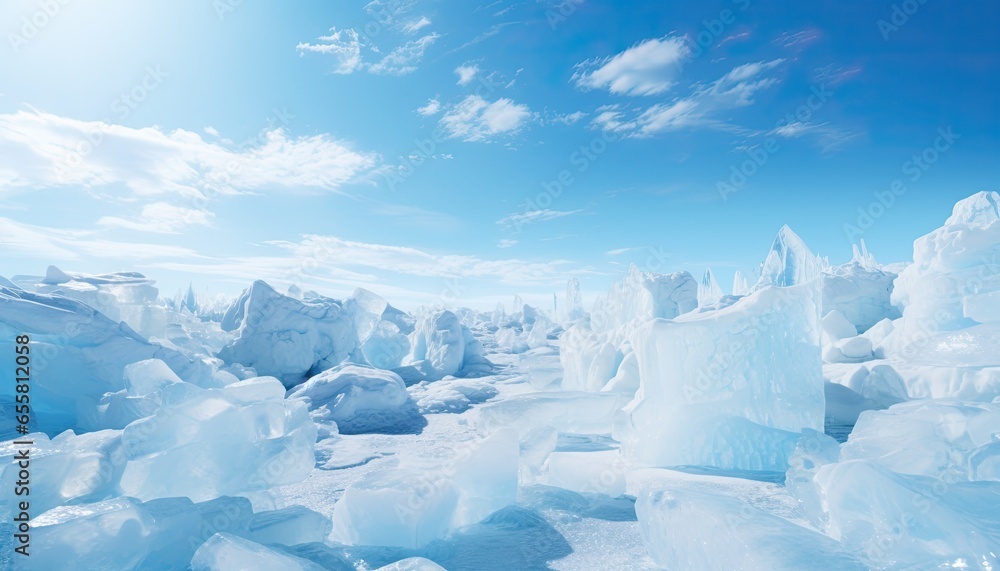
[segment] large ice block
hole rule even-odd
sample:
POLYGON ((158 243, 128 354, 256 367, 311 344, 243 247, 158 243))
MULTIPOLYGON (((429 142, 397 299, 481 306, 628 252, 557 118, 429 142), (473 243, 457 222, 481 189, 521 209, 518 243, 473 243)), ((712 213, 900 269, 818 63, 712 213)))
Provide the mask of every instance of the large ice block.
POLYGON ((616 437, 621 441, 623 454, 633 463, 643 466, 705 465, 728 468, 784 471, 799 431, 805 428, 823 430, 824 417, 824 389, 820 356, 819 295, 814 282, 782 288, 764 288, 726 308, 710 312, 684 315, 674 320, 655 320, 637 329, 632 338, 640 375, 640 388, 621 423, 616 424, 616 437))

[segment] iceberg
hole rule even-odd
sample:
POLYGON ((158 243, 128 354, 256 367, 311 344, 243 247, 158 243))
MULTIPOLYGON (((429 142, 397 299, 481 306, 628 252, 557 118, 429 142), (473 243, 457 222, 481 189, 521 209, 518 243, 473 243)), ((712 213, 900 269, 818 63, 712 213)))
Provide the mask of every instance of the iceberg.
POLYGON ((475 338, 469 328, 462 324, 456 314, 447 310, 438 310, 424 316, 419 321, 410 337, 411 349, 404 362, 405 366, 412 367, 423 380, 438 380, 450 375, 472 375, 489 373, 493 367, 485 357, 485 351, 479 340, 475 338))

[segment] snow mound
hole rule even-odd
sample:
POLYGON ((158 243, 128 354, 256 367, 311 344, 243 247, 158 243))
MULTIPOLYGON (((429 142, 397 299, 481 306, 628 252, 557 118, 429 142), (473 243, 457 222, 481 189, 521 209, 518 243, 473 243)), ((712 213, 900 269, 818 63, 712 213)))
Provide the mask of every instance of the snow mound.
POLYGON ((374 432, 398 433, 411 431, 415 425, 423 426, 426 422, 419 413, 401 378, 394 372, 356 365, 343 365, 324 371, 288 392, 290 398, 301 397, 309 403, 310 413, 317 425, 332 422, 336 423, 336 430, 343 434, 356 434, 374 432))
POLYGON ((783 471, 802 428, 822 430, 824 419, 824 389, 819 350, 819 295, 812 283, 795 286, 763 289, 725 309, 682 316, 672 321, 657 319, 637 329, 632 338, 639 369, 640 389, 614 431, 626 458, 639 466, 703 465, 724 468, 783 471))
POLYGON ((498 394, 497 389, 487 381, 471 379, 446 378, 435 382, 422 382, 408 388, 409 392, 415 401, 420 412, 425 414, 442 413, 461 413, 476 405, 487 401, 498 394))

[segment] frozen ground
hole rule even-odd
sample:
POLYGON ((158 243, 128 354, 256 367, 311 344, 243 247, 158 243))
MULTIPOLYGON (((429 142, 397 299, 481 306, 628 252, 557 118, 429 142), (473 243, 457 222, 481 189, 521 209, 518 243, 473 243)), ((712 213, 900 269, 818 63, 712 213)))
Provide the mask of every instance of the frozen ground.
POLYGON ((234 302, 200 299, 191 292, 164 300, 151 280, 134 273, 93 276, 50 268, 46 275, 0 278, 0 353, 31 355, 30 435, 18 436, 17 384, 8 367, 2 374, 0 565, 26 569, 342 569, 351 570, 678 569, 760 570, 825 569, 997 569, 1000 564, 1000 258, 1000 212, 997 193, 980 193, 958 203, 941 228, 915 241, 913 263, 884 267, 860 243, 850 263, 835 267, 813 254, 790 228, 781 228, 754 281, 740 275, 727 295, 710 272, 659 275, 633 268, 588 310, 583 307, 578 282, 570 280, 558 315, 521 303, 489 313, 432 307, 408 315, 366 289, 340 301, 294 287, 285 292, 256 281, 234 302), (12 493, 21 478, 16 437, 30 440, 30 533, 19 535, 12 524, 23 510, 12 493), (27 543, 31 557, 14 553, 27 543))

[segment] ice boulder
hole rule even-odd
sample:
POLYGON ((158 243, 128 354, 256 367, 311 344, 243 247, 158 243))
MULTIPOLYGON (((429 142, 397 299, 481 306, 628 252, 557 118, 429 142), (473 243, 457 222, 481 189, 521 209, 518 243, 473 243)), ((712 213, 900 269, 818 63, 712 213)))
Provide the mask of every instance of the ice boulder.
POLYGON ((862 252, 855 251, 855 257, 849 264, 828 268, 823 274, 822 279, 824 312, 837 311, 862 333, 883 319, 895 319, 900 317, 900 312, 890 301, 896 274, 885 270, 875 262, 865 247, 862 240, 862 252))
MULTIPOLYGON (((948 482, 983 479, 994 479, 984 471, 980 475, 977 470, 991 455, 1000 453, 994 444, 1000 440, 1000 404, 979 403, 950 400, 925 400, 897 404, 885 410, 864 412, 860 417, 848 440, 842 447, 841 460, 867 460, 899 473, 933 477, 948 482)), ((993 460, 1000 461, 1000 454, 993 460)))
POLYGON ((308 402, 312 417, 319 424, 334 421, 340 434, 355 434, 373 432, 386 432, 390 433, 409 432, 416 426, 421 427, 426 424, 410 396, 402 379, 396 374, 390 371, 355 365, 343 365, 324 371, 292 389, 288 397, 300 397, 308 402))
POLYGON ((260 512, 253 515, 248 524, 250 539, 262 544, 280 544, 290 546, 308 543, 323 542, 329 534, 332 528, 331 520, 324 515, 299 505, 294 505, 282 509, 260 512))
POLYGON ((672 318, 695 309, 698 305, 698 284, 688 271, 669 274, 659 274, 641 271, 632 264, 626 277, 619 283, 613 284, 607 294, 597 299, 591 313, 589 323, 591 329, 597 333, 612 330, 634 321, 643 322, 657 318, 672 318))
MULTIPOLYGON (((32 293, 23 290, 0 287, 0 350, 14 355, 15 338, 24 334, 30 337, 33 420, 37 424, 31 428, 53 435, 67 429, 75 429, 81 426, 95 427, 98 403, 104 394, 124 389, 124 370, 127 365, 148 359, 160 359, 172 371, 190 382, 213 387, 212 369, 206 362, 192 359, 179 352, 148 341, 124 324, 113 321, 86 304, 62 296, 32 293)), ((0 403, 14 403, 14 369, 10 367, 0 374, 0 403)))
POLYGON ((403 363, 416 370, 424 380, 437 380, 449 375, 473 375, 491 372, 492 367, 487 359, 482 345, 473 335, 469 328, 462 324, 456 314, 447 310, 437 310, 422 317, 410 337, 411 350, 403 363))
POLYGON ((451 455, 436 458, 416 457, 405 458, 395 467, 373 472, 347 488, 333 510, 334 529, 331 539, 349 545, 387 546, 419 548, 434 540, 443 538, 451 531, 480 521, 499 509, 516 502, 518 483, 518 441, 516 433, 508 428, 498 431, 481 441, 456 444, 451 455))
POLYGON ((241 296, 227 313, 222 323, 223 329, 232 328, 237 330, 237 337, 219 352, 219 358, 228 363, 237 363, 255 368, 259 374, 278 377, 288 388, 302 382, 309 377, 343 362, 358 346, 355 314, 347 309, 341 301, 321 297, 302 301, 280 294, 264 281, 256 281, 241 296))
MULTIPOLYGON (((30 456, 31 505, 35 514, 63 505, 101 501, 118 495, 118 487, 126 462, 120 431, 104 430, 80 435, 67 431, 51 439, 41 433, 31 434, 24 438, 34 443, 28 448, 30 456)), ((8 440, 0 445, 0 461, 3 467, 0 471, 0 482, 7 490, 14 490, 19 479, 20 468, 17 459, 18 452, 27 449, 8 440)), ((0 504, 0 515, 8 522, 15 502, 0 504)))
POLYGON ((45 570, 60 569, 86 571, 114 571, 126 569, 184 569, 203 542, 215 532, 245 533, 251 513, 250 501, 243 498, 221 498, 197 504, 186 498, 167 498, 146 502, 124 497, 96 503, 54 509, 40 515, 32 522, 31 555, 21 561, 19 568, 45 570))
POLYGON ((194 555, 190 562, 191 571, 241 571, 245 570, 322 571, 324 568, 311 561, 271 549, 260 544, 231 534, 217 533, 202 544, 194 555))
POLYGON ((561 337, 559 358, 563 369, 562 387, 566 390, 600 391, 614 378, 624 358, 623 346, 626 341, 624 330, 615 330, 600 332, 594 332, 586 322, 581 321, 568 328, 561 337))
POLYGON ((220 389, 203 389, 188 383, 169 384, 159 391, 160 407, 154 415, 134 422, 124 428, 121 438, 127 462, 119 487, 126 495, 144 500, 183 495, 198 502, 223 495, 238 495, 298 482, 306 478, 315 466, 314 448, 317 430, 305 403, 298 399, 285 399, 283 385, 272 376, 236 382, 220 389))
POLYGON ((958 202, 943 226, 914 241, 913 263, 904 269, 896 280, 892 296, 892 302, 901 307, 908 326, 919 327, 931 331, 960 329, 974 324, 1000 321, 1000 306, 993 302, 1000 291, 1000 194, 991 191, 978 193, 958 202))
POLYGON ((828 512, 827 534, 838 540, 848 549, 863 556, 870 568, 892 568, 897 569, 958 567, 974 565, 982 569, 994 569, 1000 562, 1000 513, 996 508, 1000 490, 1000 482, 946 482, 933 478, 896 473, 875 462, 860 460, 848 460, 820 467, 813 480, 828 512))
POLYGON ((752 506, 736 498, 693 489, 648 490, 640 494, 635 507, 643 542, 651 558, 660 566, 667 569, 738 569, 744 571, 795 571, 813 569, 862 571, 868 568, 850 554, 836 541, 822 534, 752 506))
POLYGON ((616 426, 615 435, 622 444, 622 452, 630 462, 642 466, 708 465, 722 468, 783 471, 803 427, 821 431, 824 424, 824 388, 820 355, 819 293, 813 282, 784 288, 764 288, 726 308, 709 312, 684 315, 672 320, 655 319, 635 331, 631 344, 636 353, 641 388, 616 426))

